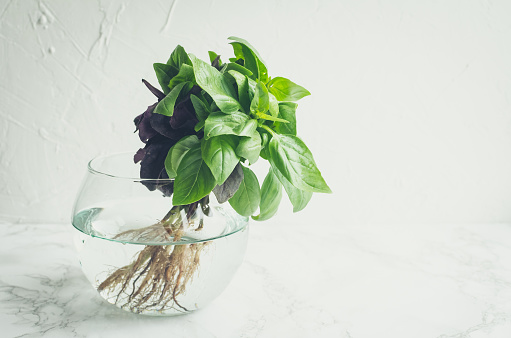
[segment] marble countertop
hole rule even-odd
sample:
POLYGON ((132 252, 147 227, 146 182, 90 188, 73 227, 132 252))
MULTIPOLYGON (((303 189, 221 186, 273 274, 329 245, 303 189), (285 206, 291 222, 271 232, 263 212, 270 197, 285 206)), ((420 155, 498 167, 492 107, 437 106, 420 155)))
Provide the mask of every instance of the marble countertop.
POLYGON ((252 224, 247 254, 243 264, 226 291, 209 306, 192 314, 175 317, 146 317, 123 312, 103 301, 82 274, 74 252, 71 226, 62 224, 0 224, 0 324, 2 337, 343 337, 348 338, 383 337, 436 337, 441 338, 511 337, 511 224, 356 226, 339 226, 326 228, 272 224, 267 222, 252 224))

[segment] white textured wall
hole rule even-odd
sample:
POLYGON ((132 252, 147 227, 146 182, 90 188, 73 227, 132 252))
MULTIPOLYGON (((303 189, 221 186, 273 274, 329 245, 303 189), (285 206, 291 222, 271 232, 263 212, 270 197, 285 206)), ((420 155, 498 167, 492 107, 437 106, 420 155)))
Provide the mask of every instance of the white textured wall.
POLYGON ((165 61, 177 42, 204 59, 210 49, 226 56, 232 54, 225 38, 231 35, 244 37, 256 46, 269 66, 270 75, 286 76, 308 88, 314 94, 302 101, 298 111, 299 133, 313 151, 319 166, 334 191, 333 195, 316 195, 307 210, 289 218, 289 205, 284 204, 276 220, 358 223, 377 222, 499 222, 511 220, 511 1, 292 1, 96 1, 9 1, 1 0, 0 8, 0 218, 9 221, 68 221, 73 199, 89 158, 102 152, 139 149, 139 141, 133 130, 132 119, 154 100, 139 81, 144 78, 156 83, 151 63, 165 61))

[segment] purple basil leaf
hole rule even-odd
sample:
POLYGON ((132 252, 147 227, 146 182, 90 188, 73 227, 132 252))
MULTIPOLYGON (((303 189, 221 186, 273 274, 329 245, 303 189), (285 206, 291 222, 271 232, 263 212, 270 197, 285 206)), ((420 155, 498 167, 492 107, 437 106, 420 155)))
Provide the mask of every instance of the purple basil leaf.
MULTIPOLYGON (((169 150, 175 143, 174 141, 168 139, 164 139, 163 142, 153 142, 145 146, 145 155, 141 162, 140 173, 140 177, 143 179, 168 179, 164 165, 165 159, 169 150)), ((162 191, 165 196, 170 196, 173 191, 173 182, 166 184, 158 184, 157 182, 145 181, 143 183, 151 192, 158 188, 158 190, 162 191)))
MULTIPOLYGON (((196 96, 200 95, 202 91, 202 88, 200 86, 196 85, 194 85, 190 91, 189 94, 192 94, 196 96)), ((187 97, 189 100, 189 95, 187 97)))
POLYGON ((142 79, 142 81, 151 92, 152 93, 158 98, 158 101, 162 100, 166 95, 158 89, 153 86, 147 81, 144 79, 142 79))
POLYGON ((150 118, 150 122, 153 129, 155 130, 161 135, 174 140, 178 140, 185 135, 180 131, 175 130, 171 127, 170 122, 171 117, 159 114, 153 114, 150 118))
POLYGON ((184 125, 188 120, 194 120, 194 126, 198 122, 195 116, 194 110, 190 99, 181 102, 175 106, 174 112, 170 120, 170 124, 172 128, 177 129, 184 125))
MULTIPOLYGON (((194 134, 199 135, 195 132, 194 128, 198 121, 198 120, 194 118, 194 119, 187 120, 185 124, 181 126, 180 130, 184 130, 187 134, 188 135, 194 134)), ((200 140, 203 137, 199 137, 200 140)))
POLYGON ((145 148, 140 148, 134 156, 134 163, 138 163, 138 162, 142 161, 145 156, 146 150, 145 148))
POLYGON ((139 127, 139 125, 143 117, 144 113, 141 114, 135 117, 135 119, 133 121, 136 127, 135 132, 137 132, 139 127))
POLYGON ((172 128, 170 125, 170 117, 160 114, 152 114, 149 119, 152 128, 157 131, 160 135, 162 135, 166 137, 172 133, 172 128))
POLYGON ((213 61, 212 61, 211 65, 218 70, 220 70, 220 55, 217 55, 213 61))
POLYGON ((147 143, 149 139, 150 139, 157 135, 157 131, 151 126, 150 119, 153 114, 152 113, 157 104, 155 103, 147 108, 147 110, 142 114, 138 116, 133 120, 136 126, 136 132, 138 129, 139 137, 142 142, 147 143))
MULTIPOLYGON (((154 143, 148 144, 145 148, 145 155, 142 161, 141 160, 140 177, 143 179, 157 179, 161 177, 162 170, 164 169, 164 161, 167 155, 168 151, 172 145, 172 142, 164 142, 160 143, 154 143)), ((154 188, 152 189, 148 187, 150 190, 154 190, 154 188)))
POLYGON ((239 162, 232 172, 223 184, 216 186, 213 191, 219 203, 223 203, 230 199, 234 195, 238 189, 242 181, 244 176, 242 168, 239 162))
POLYGON ((185 136, 195 134, 193 129, 194 125, 190 128, 185 128, 173 129, 170 124, 171 117, 166 116, 159 114, 152 114, 150 121, 151 125, 157 132, 163 136, 176 141, 180 139, 185 136))

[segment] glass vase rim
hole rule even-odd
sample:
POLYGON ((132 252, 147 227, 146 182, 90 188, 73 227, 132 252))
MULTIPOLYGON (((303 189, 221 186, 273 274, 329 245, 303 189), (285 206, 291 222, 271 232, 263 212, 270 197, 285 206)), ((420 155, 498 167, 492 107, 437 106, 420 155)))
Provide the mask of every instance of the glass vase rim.
MULTIPOLYGON (((165 183, 170 183, 176 180, 173 178, 157 178, 159 179, 150 178, 132 177, 128 175, 118 175, 110 173, 106 170, 101 170, 94 167, 93 162, 103 159, 111 158, 115 156, 125 155, 129 155, 134 156, 133 151, 121 151, 119 152, 115 152, 97 155, 88 161, 87 168, 88 172, 94 175, 104 176, 116 179, 126 180, 138 182, 165 183)), ((132 163, 136 164, 135 162, 132 163)))

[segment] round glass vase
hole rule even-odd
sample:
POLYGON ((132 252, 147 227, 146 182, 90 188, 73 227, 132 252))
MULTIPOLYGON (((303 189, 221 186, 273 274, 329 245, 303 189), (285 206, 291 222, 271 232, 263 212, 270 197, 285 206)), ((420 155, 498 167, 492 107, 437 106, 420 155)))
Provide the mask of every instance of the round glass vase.
POLYGON ((219 204, 212 193, 194 204, 182 206, 172 206, 172 193, 174 181, 169 179, 150 180, 137 178, 140 166, 135 164, 131 152, 98 157, 89 162, 86 177, 78 194, 73 211, 72 223, 76 230, 75 243, 83 272, 94 287, 105 300, 126 311, 149 315, 174 315, 186 313, 201 308, 215 298, 225 289, 243 260, 246 249, 248 233, 248 218, 239 215, 227 203, 219 204))

